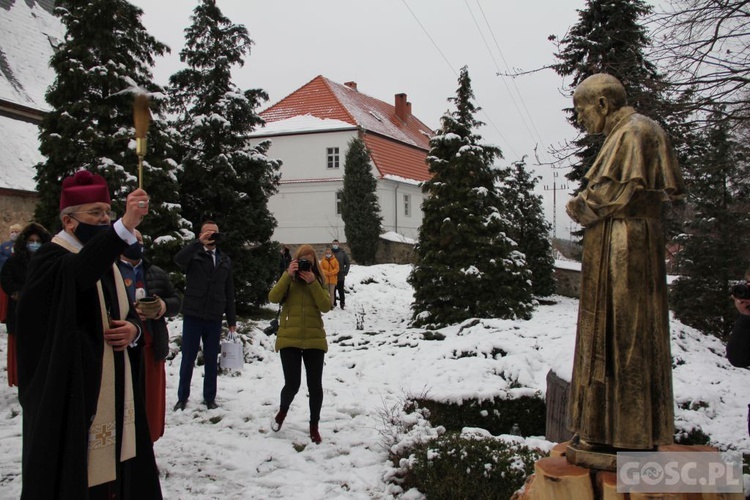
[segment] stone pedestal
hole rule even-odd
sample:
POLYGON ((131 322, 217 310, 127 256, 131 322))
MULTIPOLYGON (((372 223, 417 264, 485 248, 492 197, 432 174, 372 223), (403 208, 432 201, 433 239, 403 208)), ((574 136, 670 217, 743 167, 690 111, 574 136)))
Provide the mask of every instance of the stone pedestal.
MULTIPOLYGON (((536 462, 534 474, 528 478, 523 489, 515 494, 511 500, 679 500, 745 500, 744 494, 694 493, 617 493, 617 478, 615 473, 591 467, 570 464, 565 455, 572 449, 574 453, 580 454, 582 450, 571 448, 569 441, 555 445, 550 453, 550 457, 544 458, 536 462)), ((714 447, 702 446, 675 445, 659 447, 659 451, 717 451, 714 447)), ((592 457, 595 461, 602 457, 592 457)))

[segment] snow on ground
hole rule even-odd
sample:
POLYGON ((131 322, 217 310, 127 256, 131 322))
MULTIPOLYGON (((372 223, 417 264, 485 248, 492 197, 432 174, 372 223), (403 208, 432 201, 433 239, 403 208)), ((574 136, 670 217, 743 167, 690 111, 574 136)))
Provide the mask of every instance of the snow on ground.
MULTIPOLYGON (((399 405, 407 395, 427 394, 433 398, 448 401, 511 396, 545 391, 545 376, 551 367, 561 376, 570 377, 578 301, 554 296, 556 304, 539 306, 530 321, 484 319, 442 329, 445 340, 423 340, 422 330, 407 327, 412 291, 406 280, 410 266, 382 265, 369 267, 353 266, 347 280, 347 310, 335 309, 324 316, 330 344, 324 374, 325 396, 321 423, 322 445, 311 444, 308 435, 308 409, 304 382, 280 433, 271 432, 270 422, 277 409, 283 378, 278 356, 273 350, 273 340, 261 332, 268 322, 259 323, 249 334, 253 343, 246 346, 246 357, 251 360, 239 374, 219 376, 218 410, 208 410, 201 404, 202 367, 197 367, 193 377, 192 396, 184 413, 170 410, 176 400, 180 355, 167 362, 167 428, 164 436, 154 445, 166 499, 286 498, 291 499, 350 499, 389 498, 382 478, 390 469, 381 433, 385 429, 381 414, 399 405), (461 354, 470 352, 478 354, 469 358, 461 354)), ((696 425, 713 438, 715 446, 750 452, 745 417, 750 396, 747 370, 732 368, 724 358, 723 344, 673 320, 674 382, 678 427, 688 430, 696 425)), ((18 498, 20 491, 21 417, 16 394, 3 380, 0 384, 0 498, 18 498)), ((181 322, 170 322, 172 339, 180 337, 181 322)), ((5 341, 0 342, 0 369, 5 369, 5 341)), ((529 444, 538 445, 540 439, 529 439, 529 444)))

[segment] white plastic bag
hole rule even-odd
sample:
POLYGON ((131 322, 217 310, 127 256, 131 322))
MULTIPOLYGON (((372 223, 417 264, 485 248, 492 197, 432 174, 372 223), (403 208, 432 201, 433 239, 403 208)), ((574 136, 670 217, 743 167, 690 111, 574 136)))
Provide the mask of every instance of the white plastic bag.
POLYGON ((244 364, 243 347, 242 343, 237 339, 236 335, 231 335, 225 340, 221 342, 221 350, 220 365, 222 369, 241 370, 244 364))

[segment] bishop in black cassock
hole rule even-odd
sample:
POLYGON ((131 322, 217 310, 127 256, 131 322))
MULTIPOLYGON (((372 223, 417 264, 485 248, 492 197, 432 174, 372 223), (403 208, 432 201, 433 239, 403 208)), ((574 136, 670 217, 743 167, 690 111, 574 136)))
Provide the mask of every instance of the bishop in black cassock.
POLYGON ((63 230, 36 252, 30 263, 27 280, 18 304, 18 345, 19 397, 23 411, 22 499, 162 499, 158 474, 140 393, 134 389, 129 351, 135 348, 140 334, 137 318, 130 310, 122 279, 114 264, 122 251, 136 239, 132 232, 148 211, 148 195, 140 188, 129 195, 125 216, 110 226, 110 198, 104 178, 84 171, 64 180, 60 205, 63 230))

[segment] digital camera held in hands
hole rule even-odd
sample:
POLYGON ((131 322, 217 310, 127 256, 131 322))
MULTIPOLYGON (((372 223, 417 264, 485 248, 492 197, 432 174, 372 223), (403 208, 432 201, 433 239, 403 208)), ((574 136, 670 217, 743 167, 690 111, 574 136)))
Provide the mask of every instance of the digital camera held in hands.
POLYGON ((750 299, 750 281, 745 283, 740 283, 732 287, 731 292, 732 296, 737 299, 741 299, 745 300, 750 299))
POLYGON ((265 334, 271 336, 271 335, 275 335, 278 331, 279 326, 279 322, 277 318, 274 318, 270 323, 268 327, 267 327, 263 330, 265 334))
POLYGON ((301 271, 306 271, 308 272, 312 270, 312 262, 306 259, 303 258, 298 260, 298 270, 301 271))

